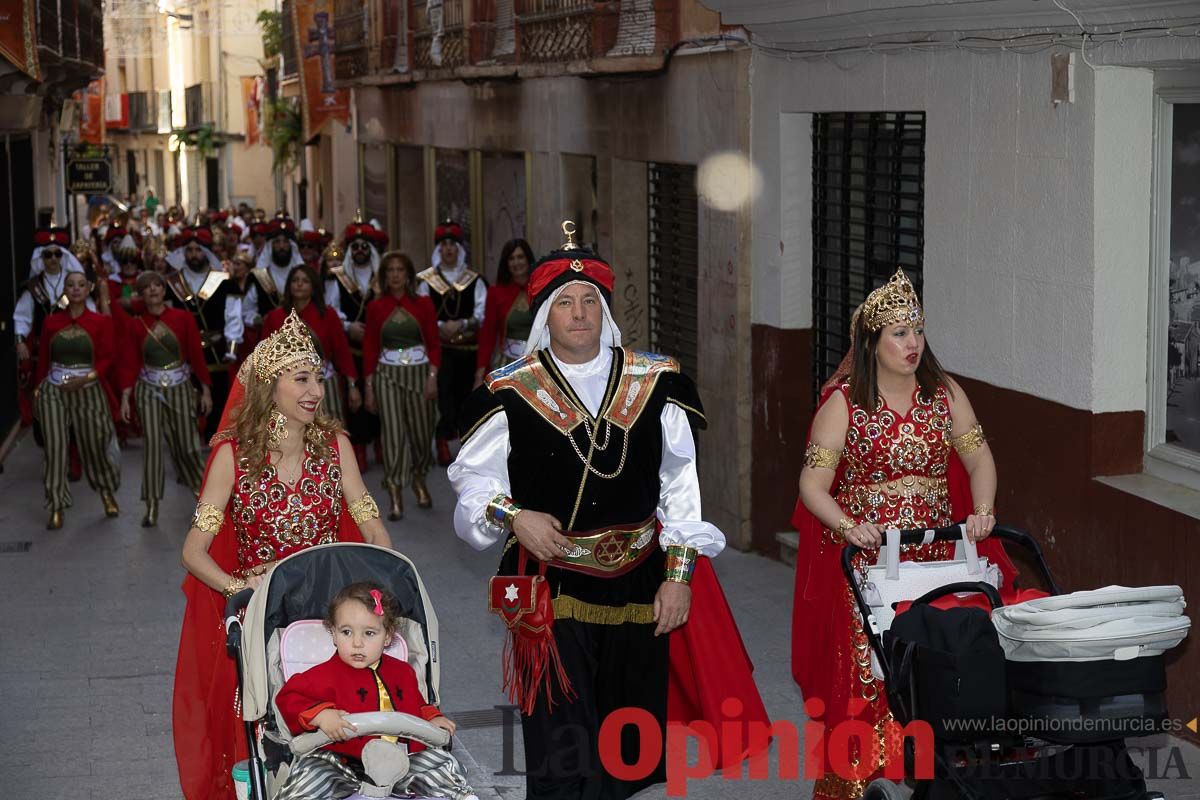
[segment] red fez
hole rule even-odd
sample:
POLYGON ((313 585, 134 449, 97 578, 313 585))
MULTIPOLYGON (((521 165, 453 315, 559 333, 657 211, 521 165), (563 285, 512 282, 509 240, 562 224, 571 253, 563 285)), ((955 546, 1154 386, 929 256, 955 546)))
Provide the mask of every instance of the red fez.
POLYGON ((48 228, 42 228, 35 231, 34 238, 34 243, 35 247, 43 247, 51 245, 58 245, 66 248, 70 242, 70 236, 69 232, 66 228, 56 227, 53 226, 48 228))
POLYGON ((213 243, 213 237, 210 229, 202 226, 196 226, 192 227, 185 227, 176 238, 175 247, 185 247, 190 243, 195 242, 207 248, 211 248, 213 243))
POLYGON ((379 231, 371 224, 364 222, 352 222, 344 228, 343 239, 344 244, 348 247, 351 242, 355 240, 366 240, 374 246, 378 246, 378 238, 379 231))
POLYGON ((462 227, 450 220, 446 220, 435 228, 434 244, 437 244, 448 238, 453 240, 458 243, 462 243, 463 239, 462 227))
POLYGON ((294 239, 296 228, 295 224, 290 218, 282 217, 278 217, 266 224, 265 234, 269 240, 280 236, 284 236, 290 239, 294 239))

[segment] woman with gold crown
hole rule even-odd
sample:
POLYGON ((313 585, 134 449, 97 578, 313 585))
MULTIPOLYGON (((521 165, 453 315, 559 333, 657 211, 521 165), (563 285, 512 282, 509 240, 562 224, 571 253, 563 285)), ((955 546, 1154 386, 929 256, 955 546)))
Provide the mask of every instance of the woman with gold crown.
POLYGON ((297 551, 320 544, 351 541, 390 547, 390 538, 379 518, 379 509, 362 482, 348 439, 324 409, 323 362, 304 323, 294 311, 279 330, 259 343, 239 371, 213 443, 198 504, 183 549, 182 561, 189 573, 183 586, 187 601, 175 676, 173 730, 181 785, 187 800, 232 800, 234 793, 230 769, 245 754, 245 737, 239 733, 234 663, 226 656, 222 621, 226 598, 245 588, 257 587, 275 562, 297 551))
MULTIPOLYGON (((907 529, 945 526, 966 519, 967 533, 1011 581, 1014 571, 998 540, 985 541, 995 524, 996 467, 966 393, 943 369, 925 341, 925 316, 912 284, 900 268, 888 283, 872 292, 851 320, 851 351, 825 387, 811 429, 793 524, 800 533, 793 624, 793 672, 811 716, 818 716, 828 732, 851 717, 873 726, 880 746, 874 763, 865 763, 861 743, 849 762, 858 765, 854 775, 836 775, 827 760, 814 787, 814 798, 857 798, 892 758, 900 758, 896 743, 884 738, 890 714, 882 684, 873 677, 867 641, 839 561, 846 542, 866 549, 859 557, 860 566, 875 562, 885 527, 907 529)), ((954 543, 937 542, 902 548, 901 560, 929 561, 951 559, 954 543)))

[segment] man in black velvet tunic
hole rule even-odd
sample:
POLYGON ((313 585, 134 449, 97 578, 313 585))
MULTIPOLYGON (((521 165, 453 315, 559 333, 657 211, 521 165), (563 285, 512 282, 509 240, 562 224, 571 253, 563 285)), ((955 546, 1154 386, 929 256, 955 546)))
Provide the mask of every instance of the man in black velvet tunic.
MULTIPOLYGON (((722 551, 726 537, 702 518, 692 429, 706 424, 696 388, 670 357, 624 349, 609 308, 614 279, 610 265, 572 242, 567 222, 568 243, 541 261, 527 284, 534 321, 526 357, 490 374, 464 407, 463 445, 448 474, 459 496, 454 520, 458 535, 479 550, 503 541, 499 577, 543 572, 553 605, 553 626, 545 633, 547 653, 530 658, 519 635, 506 655, 505 684, 522 711, 529 798, 623 798, 667 777, 661 752, 643 777, 624 781, 611 774, 599 752, 598 733, 605 716, 625 706, 648 711, 663 733, 668 718, 696 719, 704 697, 677 702, 671 676, 690 648, 672 646, 670 633, 704 635, 711 646, 743 655, 722 666, 727 693, 740 697, 748 715, 765 717, 732 619, 708 600, 721 595, 706 559, 722 551), (705 622, 685 626, 703 590, 705 622)), ((623 729, 619 754, 624 764, 638 763, 642 742, 636 727, 623 729)), ((498 577, 500 594, 517 595, 517 581, 498 577)))

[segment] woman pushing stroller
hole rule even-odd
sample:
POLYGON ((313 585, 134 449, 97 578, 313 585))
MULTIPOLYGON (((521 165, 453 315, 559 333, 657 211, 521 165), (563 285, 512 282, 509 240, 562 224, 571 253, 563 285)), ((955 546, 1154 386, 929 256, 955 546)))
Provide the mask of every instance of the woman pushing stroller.
MULTIPOLYGON (((867 639, 839 562, 845 544, 871 549, 879 547, 883 528, 940 528, 965 518, 967 533, 1011 581, 1014 569, 998 542, 984 541, 995 525, 996 468, 974 412, 962 388, 946 375, 924 340, 924 314, 914 288, 901 269, 889 282, 871 293, 851 320, 851 351, 822 391, 821 404, 814 418, 800 484, 800 499, 793 522, 800 533, 793 626, 793 673, 807 704, 820 700, 824 724, 830 729, 851 716, 873 725, 882 745, 890 712, 880 684, 873 675, 867 639)), ((884 767, 893 748, 884 745, 869 777, 853 779, 835 774, 827 765, 813 787, 815 798, 857 798, 884 767)), ((936 541, 903 549, 901 560, 932 561, 949 559, 953 543, 936 541)), ((860 569, 870 562, 860 553, 855 563, 860 569)))

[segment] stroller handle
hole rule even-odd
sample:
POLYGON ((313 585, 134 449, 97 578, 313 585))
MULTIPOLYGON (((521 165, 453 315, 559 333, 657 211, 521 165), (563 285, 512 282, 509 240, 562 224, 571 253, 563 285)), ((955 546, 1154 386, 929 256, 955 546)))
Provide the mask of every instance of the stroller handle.
MULTIPOLYGON (((344 719, 357 727, 357 736, 392 735, 417 741, 431 748, 442 748, 448 745, 451 739, 449 732, 418 717, 402 712, 365 712, 345 715, 344 719)), ((296 736, 290 741, 290 749, 296 755, 304 755, 333 742, 322 731, 316 730, 296 736)))
MULTIPOLYGON (((1049 569, 1040 546, 1034 538, 1024 531, 1005 525, 997 524, 990 535, 1010 543, 1016 544, 1030 554, 1043 582, 1051 594, 1056 595, 1062 593, 1049 569)), ((932 530, 933 534, 932 541, 959 541, 962 537, 962 522, 941 528, 931 529, 900 529, 900 545, 920 544, 924 541, 928 531, 932 530)), ((864 549, 847 542, 842 553, 842 568, 847 579, 853 584, 852 577, 854 573, 853 560, 864 549)))

